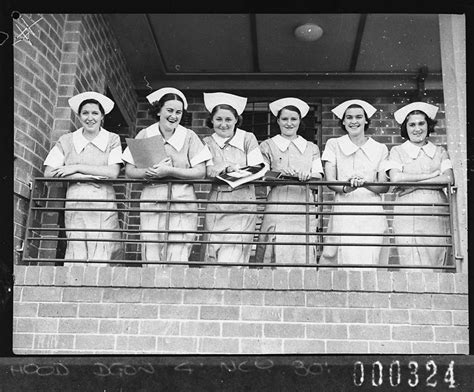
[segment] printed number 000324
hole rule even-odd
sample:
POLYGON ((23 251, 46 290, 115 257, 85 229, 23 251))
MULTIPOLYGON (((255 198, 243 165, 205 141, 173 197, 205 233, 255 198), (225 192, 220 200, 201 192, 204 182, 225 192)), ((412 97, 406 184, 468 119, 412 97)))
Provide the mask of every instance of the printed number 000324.
MULTIPOLYGON (((353 377, 353 381, 354 385, 359 387, 364 385, 364 381, 376 387, 383 385, 384 377, 386 373, 381 362, 377 361, 373 362, 367 378, 364 364, 360 361, 354 362, 353 377)), ((450 361, 449 365, 445 373, 442 381, 437 379, 438 368, 436 364, 432 359, 425 363, 426 373, 426 378, 424 381, 426 386, 435 388, 439 382, 443 382, 447 384, 449 388, 456 388, 454 376, 454 361, 450 361)), ((392 387, 397 387, 404 383, 402 379, 402 372, 399 360, 395 360, 390 363, 388 371, 388 381, 392 387)), ((406 382, 408 386, 415 387, 422 381, 420 376, 419 365, 415 360, 408 363, 408 369, 409 373, 406 382)))

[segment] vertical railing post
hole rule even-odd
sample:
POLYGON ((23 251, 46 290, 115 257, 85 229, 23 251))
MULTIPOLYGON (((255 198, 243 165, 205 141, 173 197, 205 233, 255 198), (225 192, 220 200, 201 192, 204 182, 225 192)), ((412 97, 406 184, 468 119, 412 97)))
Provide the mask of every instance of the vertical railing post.
MULTIPOLYGON (((33 178, 31 185, 31 188, 29 194, 30 198, 29 202, 28 213, 27 221, 25 231, 25 239, 23 243, 23 249, 22 260, 27 258, 29 257, 30 249, 30 242, 28 239, 32 220, 33 220, 33 214, 32 207, 33 205, 34 191, 36 188, 36 178, 33 178)), ((33 236, 33 233, 30 234, 33 236)))
POLYGON ((447 189, 447 195, 449 207, 449 226, 450 230, 451 250, 451 257, 452 263, 456 268, 456 272, 461 272, 461 260, 456 257, 456 251, 457 253, 456 244, 456 237, 455 233, 457 233, 457 229, 454 224, 454 215, 453 196, 454 192, 455 194, 456 187, 454 187, 448 182, 447 189))
POLYGON ((323 210, 323 206, 319 203, 323 203, 323 187, 320 185, 318 185, 317 190, 317 200, 318 204, 316 209, 318 216, 317 220, 318 224, 316 229, 318 233, 321 233, 317 236, 317 240, 319 244, 316 247, 316 251, 320 253, 322 252, 323 245, 322 247, 323 239, 324 215, 322 214, 323 210))
POLYGON ((171 182, 167 182, 167 204, 166 202, 167 207, 166 209, 165 228, 166 232, 165 232, 164 253, 164 261, 168 261, 167 258, 168 245, 169 235, 170 214, 171 204, 172 188, 172 184, 171 182))
POLYGON ((305 186, 306 216, 305 214, 306 221, 305 224, 306 238, 305 251, 306 260, 306 264, 309 264, 309 246, 310 238, 309 234, 310 228, 310 210, 309 199, 310 199, 309 195, 310 189, 309 184, 306 183, 305 186))

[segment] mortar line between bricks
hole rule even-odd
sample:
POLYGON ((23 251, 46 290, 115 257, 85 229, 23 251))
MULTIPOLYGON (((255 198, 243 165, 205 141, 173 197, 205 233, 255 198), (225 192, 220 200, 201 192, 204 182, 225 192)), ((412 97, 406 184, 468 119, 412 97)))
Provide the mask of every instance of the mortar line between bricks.
POLYGON ((84 288, 95 287, 107 289, 107 288, 118 289, 126 288, 129 289, 159 289, 182 290, 212 290, 239 291, 276 292, 300 292, 311 293, 315 292, 336 293, 363 293, 386 294, 425 294, 448 295, 468 295, 468 293, 449 292, 429 291, 410 291, 406 290, 400 291, 360 290, 339 290, 317 289, 306 289, 302 288, 294 289, 257 288, 239 288, 215 287, 211 288, 207 287, 183 287, 155 286, 153 287, 141 285, 137 286, 119 285, 110 285, 89 284, 73 285, 69 284, 65 285, 51 284, 44 285, 40 284, 16 284, 13 286, 18 288, 25 287, 52 287, 63 288, 67 287, 78 288, 84 288))
POLYGON ((141 285, 134 286, 122 285, 115 285, 107 284, 109 285, 89 284, 73 285, 69 284, 65 285, 51 284, 44 285, 36 284, 15 284, 15 287, 62 287, 85 288, 89 287, 110 288, 115 288, 119 289, 123 288, 134 289, 161 289, 184 290, 205 290, 246 291, 251 291, 264 292, 268 291, 273 292, 303 292, 310 293, 314 292, 339 293, 345 293, 347 292, 356 293, 395 294, 434 294, 457 295, 467 295, 467 293, 448 292, 426 291, 400 291, 360 290, 339 290, 317 289, 306 289, 302 288, 294 289, 257 288, 241 288, 215 287, 211 288, 207 287, 189 287, 179 286, 181 287, 157 286, 152 287, 141 285))

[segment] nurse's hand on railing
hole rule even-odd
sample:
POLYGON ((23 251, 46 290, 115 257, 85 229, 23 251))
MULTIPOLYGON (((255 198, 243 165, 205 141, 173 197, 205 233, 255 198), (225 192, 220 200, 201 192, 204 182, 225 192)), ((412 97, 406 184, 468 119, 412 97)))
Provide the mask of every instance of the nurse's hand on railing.
POLYGON ((356 174, 352 176, 346 180, 351 184, 349 185, 344 185, 341 190, 342 190, 342 193, 348 193, 352 192, 358 188, 363 186, 365 182, 365 179, 361 176, 356 174))
POLYGON ((281 173, 286 176, 295 177, 297 176, 296 170, 288 168, 286 169, 281 169, 281 173))
POLYGON ((226 169, 227 165, 225 162, 220 162, 222 163, 207 166, 207 173, 208 177, 214 178, 221 173, 226 169))
POLYGON ((296 171, 298 178, 301 181, 309 181, 307 180, 311 179, 311 172, 309 171, 298 171, 300 170, 296 171))
POLYGON ((158 163, 153 165, 153 166, 146 169, 145 172, 145 177, 149 179, 156 178, 162 178, 168 176, 170 172, 169 168, 173 167, 172 166, 172 160, 168 157, 158 163))
POLYGON ((294 177, 301 181, 307 181, 311 179, 311 171, 307 171, 291 169, 292 168, 288 168, 284 169, 280 169, 283 176, 294 177))
POLYGON ((226 162, 222 162, 220 163, 215 165, 211 165, 207 167, 207 173, 208 177, 214 178, 219 175, 223 173, 230 173, 236 171, 240 169, 239 165, 235 164, 231 164, 226 162))
POLYGON ((84 179, 97 180, 108 179, 108 177, 107 176, 95 175, 91 175, 87 174, 77 173, 75 176, 77 175, 78 178, 84 179))
POLYGON ((67 165, 65 166, 61 166, 52 170, 51 171, 52 176, 55 177, 63 177, 70 176, 78 172, 78 166, 76 165, 67 165))
POLYGON ((349 183, 350 181, 350 187, 355 188, 361 187, 364 185, 365 181, 365 180, 363 177, 356 175, 348 179, 349 183))
POLYGON ((51 172, 52 176, 58 178, 64 178, 66 177, 70 179, 87 180, 97 180, 106 179, 109 177, 98 175, 86 174, 79 172, 80 166, 78 165, 66 165, 53 169, 51 172))
POLYGON ((242 168, 239 165, 235 164, 226 164, 225 172, 229 173, 240 170, 242 168))

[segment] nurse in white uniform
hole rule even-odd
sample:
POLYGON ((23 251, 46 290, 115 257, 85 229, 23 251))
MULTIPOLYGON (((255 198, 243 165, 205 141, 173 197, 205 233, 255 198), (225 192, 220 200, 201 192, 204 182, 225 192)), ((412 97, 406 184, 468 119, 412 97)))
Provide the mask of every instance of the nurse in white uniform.
MULTIPOLYGON (((265 162, 273 171, 278 171, 304 182, 311 179, 321 179, 323 175, 323 170, 318 146, 297 134, 301 124, 301 120, 306 116, 309 110, 308 104, 300 99, 291 97, 287 97, 272 102, 268 105, 272 113, 276 117, 280 130, 280 134, 262 142, 260 146, 265 162)), ((305 215, 264 214, 259 241, 271 242, 271 244, 259 244, 257 248, 257 261, 268 263, 316 263, 316 248, 314 244, 316 237, 317 224, 315 206, 309 206, 310 215, 308 226, 305 215), (303 242, 307 241, 311 242, 308 246, 304 245, 278 245, 279 242, 303 242), (306 232, 315 233, 307 235, 292 234, 273 234, 277 232, 306 232)), ((272 186, 267 198, 269 202, 315 202, 314 196, 311 190, 307 193, 306 187, 298 185, 279 185, 272 186)), ((267 204, 265 212, 306 212, 306 205, 275 205, 267 204)))
MULTIPOLYGON (((115 230, 119 228, 117 208, 115 201, 115 192, 111 184, 94 182, 94 179, 117 178, 120 170, 121 161, 121 146, 119 136, 102 128, 104 117, 114 108, 114 101, 99 93, 90 91, 78 94, 69 99, 69 105, 78 116, 82 127, 73 132, 61 136, 44 161, 45 168, 44 177, 56 177, 91 180, 87 182, 69 182, 66 199, 97 199, 112 200, 108 202, 66 201, 66 208, 97 208, 112 209, 116 211, 65 211, 65 227, 73 229, 84 229, 85 231, 66 231, 67 239, 86 238, 89 240, 77 241, 68 241, 65 259, 96 260, 109 260, 121 258, 122 247, 119 242, 95 241, 97 239, 120 239, 120 232, 104 232, 86 231, 89 229, 115 230)), ((94 263, 94 265, 108 265, 104 263, 94 263)))
MULTIPOLYGON (((227 184, 213 183, 209 198, 214 204, 208 204, 207 211, 216 213, 206 213, 205 229, 211 231, 217 231, 206 236, 211 243, 207 246, 205 256, 206 261, 224 263, 228 262, 245 263, 249 261, 254 233, 247 233, 255 230, 257 215, 246 213, 257 211, 256 204, 246 204, 247 200, 253 203, 256 199, 254 185, 244 184, 234 189, 227 184), (239 204, 230 204, 218 203, 227 201, 239 201, 239 204), (241 234, 227 234, 226 231, 241 231, 241 234), (218 243, 222 241, 242 242, 232 244, 218 243)), ((212 153, 212 160, 207 162, 207 174, 209 178, 213 178, 222 173, 228 173, 243 167, 263 164, 263 159, 255 135, 238 128, 241 122, 241 115, 245 108, 247 99, 233 94, 218 92, 216 93, 204 93, 204 104, 210 115, 207 124, 214 132, 211 136, 205 137, 204 141, 212 153)))
MULTIPOLYGON (((446 150, 441 146, 433 144, 428 138, 436 123, 435 117, 438 110, 437 106, 422 102, 413 102, 401 108, 394 113, 395 120, 401 125, 401 136, 407 140, 402 144, 391 149, 389 158, 390 178, 392 182, 418 182, 419 186, 415 187, 399 186, 395 188, 396 202, 417 203, 446 203, 447 199, 443 190, 423 187, 431 182, 448 182, 452 184, 454 176, 450 159, 446 150)), ((432 236, 436 234, 447 235, 449 231, 449 222, 447 216, 425 216, 395 215, 393 223, 394 233, 409 235, 401 237, 395 236, 396 245, 414 245, 410 247, 402 246, 398 247, 399 262, 403 265, 442 266, 446 264, 446 247, 435 247, 415 246, 419 244, 428 244, 433 245, 446 243, 446 238, 432 236), (413 237, 408 234, 426 234, 428 237, 413 237)), ((395 206, 394 213, 406 213, 421 212, 434 214, 449 212, 448 207, 438 206, 395 206)))
MULTIPOLYGON (((122 158, 126 164, 125 173, 130 178, 153 180, 152 183, 144 185, 140 199, 153 201, 140 203, 142 209, 151 209, 162 210, 167 208, 168 186, 164 179, 168 178, 189 179, 199 179, 205 177, 205 162, 212 157, 209 151, 193 131, 184 127, 179 124, 188 104, 184 94, 175 88, 166 87, 149 94, 147 98, 158 121, 150 126, 142 130, 136 135, 136 139, 148 138, 159 135, 164 143, 167 157, 159 163, 147 168, 139 168, 135 166, 133 157, 128 147, 124 151, 122 158)), ((188 261, 192 247, 191 241, 195 239, 196 234, 191 231, 197 231, 198 219, 195 190, 192 184, 172 184, 171 189, 171 200, 190 200, 190 203, 171 203, 170 209, 175 212, 169 214, 168 229, 166 224, 168 212, 140 212, 141 230, 181 230, 185 232, 169 234, 163 233, 143 232, 141 238, 150 242, 143 242, 141 247, 142 251, 142 261, 188 261), (174 241, 183 241, 178 243, 164 243, 166 239, 174 241), (178 212, 181 210, 194 210, 197 212, 178 212)))
MULTIPOLYGON (((384 182, 388 181, 385 167, 388 150, 386 146, 365 135, 365 131, 369 128, 370 119, 377 109, 367 102, 359 99, 345 101, 331 110, 340 120, 342 129, 347 133, 343 137, 328 139, 321 159, 325 162, 325 173, 327 181, 347 181, 351 185, 332 185, 327 187, 335 192, 335 202, 353 202, 380 203, 382 199, 380 194, 388 190, 389 185, 365 185, 366 182, 384 182)), ((331 215, 329 221, 325 243, 320 263, 341 264, 364 264, 368 265, 387 264, 389 248, 380 246, 363 246, 364 242, 377 244, 388 243, 388 238, 381 236, 347 236, 331 235, 331 233, 367 233, 382 234, 386 233, 388 225, 385 215, 331 215), (341 242, 350 242, 360 244, 356 246, 337 245, 341 242)), ((340 205, 336 204, 332 212, 383 212, 383 207, 379 205, 358 206, 354 205, 340 205)))

